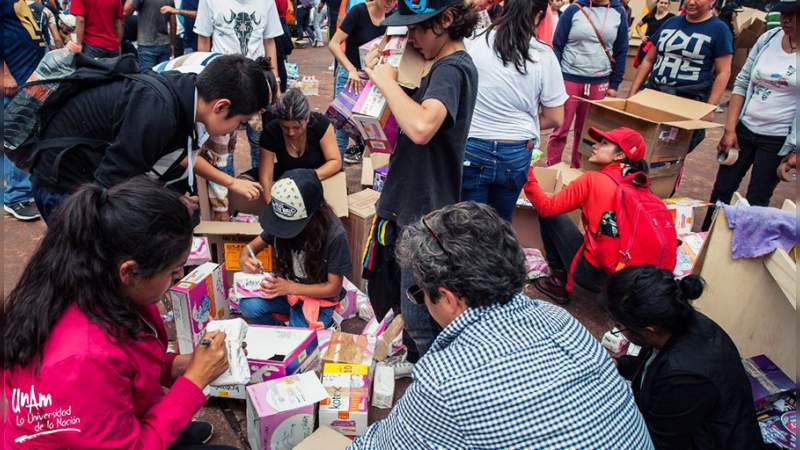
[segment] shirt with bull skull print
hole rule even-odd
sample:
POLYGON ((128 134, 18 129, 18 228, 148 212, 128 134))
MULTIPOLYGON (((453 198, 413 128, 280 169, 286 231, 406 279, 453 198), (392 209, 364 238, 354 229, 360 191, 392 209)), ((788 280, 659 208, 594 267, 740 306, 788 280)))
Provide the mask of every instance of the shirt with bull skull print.
POLYGON ((254 59, 265 55, 263 40, 270 38, 274 38, 284 34, 274 0, 200 0, 194 30, 198 35, 212 38, 212 51, 223 54, 241 54, 249 58, 254 59))

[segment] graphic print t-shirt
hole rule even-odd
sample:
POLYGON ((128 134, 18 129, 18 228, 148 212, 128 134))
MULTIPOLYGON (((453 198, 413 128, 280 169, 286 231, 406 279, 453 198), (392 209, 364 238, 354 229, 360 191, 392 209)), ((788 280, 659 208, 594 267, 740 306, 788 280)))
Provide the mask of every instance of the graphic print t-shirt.
POLYGON ((265 55, 263 40, 270 38, 274 38, 283 34, 283 30, 274 0, 200 0, 194 30, 198 36, 212 37, 212 51, 223 54, 240 54, 249 58, 254 59, 265 55))
POLYGON ((2 22, 3 44, 2 58, 7 65, 18 85, 22 85, 34 71, 45 52, 45 43, 38 26, 28 5, 25 0, 2 0, 2 22))
POLYGON ((699 23, 691 23, 687 21, 685 16, 678 16, 670 19, 661 27, 653 39, 657 49, 657 57, 652 72, 652 78, 656 83, 678 87, 713 82, 714 76, 714 60, 718 57, 734 53, 731 32, 727 25, 718 18, 714 17, 699 23))

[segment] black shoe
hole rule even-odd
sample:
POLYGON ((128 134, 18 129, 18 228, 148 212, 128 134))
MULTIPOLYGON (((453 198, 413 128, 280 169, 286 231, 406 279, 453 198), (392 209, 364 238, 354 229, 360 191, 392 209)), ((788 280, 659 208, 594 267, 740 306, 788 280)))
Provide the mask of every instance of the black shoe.
POLYGON ((560 305, 566 305, 569 301, 569 295, 562 279, 556 276, 549 276, 536 279, 532 281, 533 286, 541 293, 560 305))
POLYGON ((346 149, 344 156, 344 162, 350 164, 357 164, 362 162, 363 156, 363 146, 358 145, 354 145, 346 149))
POLYGON ((30 221, 39 219, 41 217, 33 201, 29 200, 10 204, 12 205, 4 205, 4 209, 6 213, 10 214, 17 219, 21 221, 30 221))
POLYGON ((205 444, 210 441, 213 435, 214 431, 213 425, 207 422, 199 421, 193 421, 183 429, 179 437, 172 446, 200 445, 205 444))

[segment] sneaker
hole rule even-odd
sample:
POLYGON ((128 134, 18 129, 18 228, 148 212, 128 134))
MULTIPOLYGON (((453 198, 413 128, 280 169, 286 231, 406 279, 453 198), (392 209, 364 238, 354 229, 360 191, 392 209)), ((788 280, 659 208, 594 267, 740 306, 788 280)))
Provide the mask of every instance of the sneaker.
POLYGON ((562 279, 557 276, 551 276, 547 277, 543 277, 533 280, 532 283, 537 290, 558 304, 563 305, 567 304, 569 300, 569 295, 562 279))
POLYGON ((403 361, 392 365, 394 369, 395 379, 404 378, 411 378, 414 366, 415 364, 407 361, 403 361))
POLYGON ((348 164, 357 164, 362 162, 363 156, 363 147, 359 145, 354 145, 346 149, 344 156, 344 162, 348 164))
POLYGON ((21 221, 31 221, 39 219, 41 217, 33 201, 31 200, 26 200, 8 205, 4 205, 4 211, 21 221))
POLYGON ((724 108, 723 105, 719 104, 721 105, 717 105, 714 111, 716 112, 714 113, 722 113, 724 112, 724 108))
POLYGON ((201 445, 208 443, 213 436, 214 428, 211 423, 200 421, 193 421, 188 425, 186 426, 177 439, 172 445, 174 447, 201 445))

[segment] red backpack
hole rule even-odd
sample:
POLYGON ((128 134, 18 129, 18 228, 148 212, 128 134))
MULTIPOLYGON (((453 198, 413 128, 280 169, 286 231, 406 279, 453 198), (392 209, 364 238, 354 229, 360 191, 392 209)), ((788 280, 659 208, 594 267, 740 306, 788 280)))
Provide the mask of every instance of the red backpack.
MULTIPOLYGON (((639 172, 623 176, 620 172, 611 173, 603 171, 618 184, 615 195, 613 214, 616 216, 616 237, 601 232, 601 225, 594 235, 587 233, 585 245, 589 244, 594 250, 601 270, 610 275, 628 266, 651 264, 663 269, 674 270, 677 251, 677 235, 673 217, 664 202, 649 190, 649 180, 644 173, 639 172)), ((577 258, 572 263, 571 273, 573 272, 577 258)))

